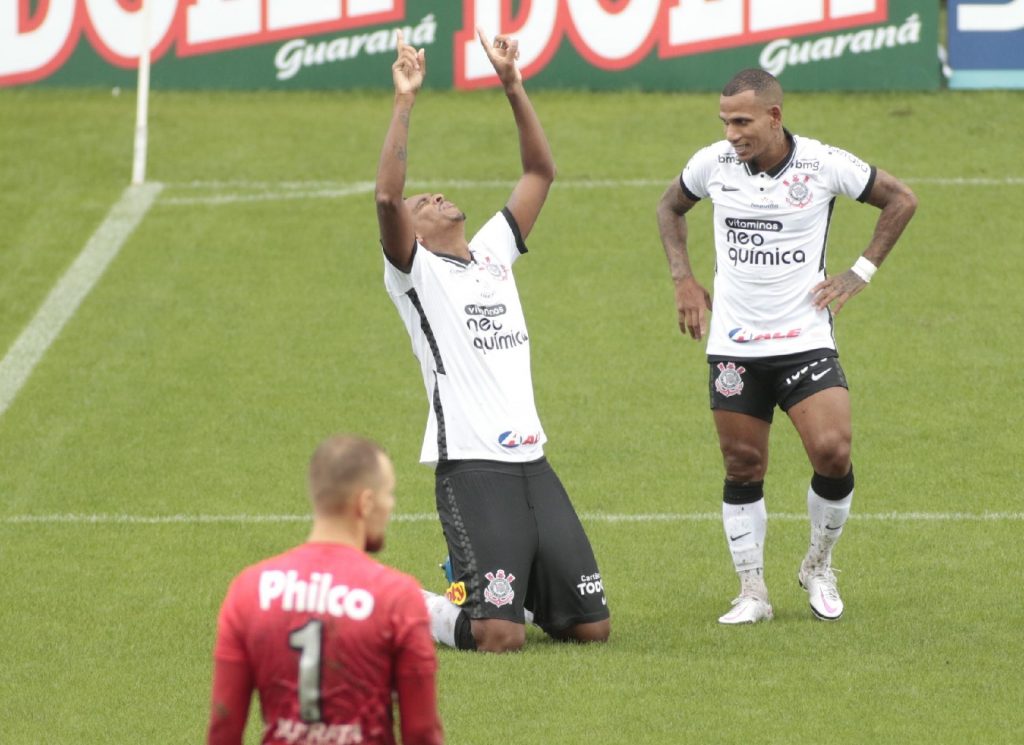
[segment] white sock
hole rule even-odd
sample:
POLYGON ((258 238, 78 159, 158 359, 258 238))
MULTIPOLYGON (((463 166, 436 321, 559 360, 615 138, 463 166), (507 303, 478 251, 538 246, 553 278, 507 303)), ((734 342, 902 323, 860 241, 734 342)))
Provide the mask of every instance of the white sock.
POLYGON ((738 572, 741 587, 740 592, 740 596, 753 596, 764 600, 768 600, 768 594, 762 568, 743 570, 738 572))
POLYGON ((853 495, 853 491, 841 500, 826 500, 809 487, 807 497, 808 510, 811 526, 811 544, 805 561, 805 565, 830 566, 832 549, 842 533, 850 512, 853 495))
MULTIPOLYGON (((430 631, 435 642, 454 648, 459 648, 456 642, 455 635, 458 622, 463 610, 444 596, 421 589, 427 607, 430 623, 430 631)), ((534 620, 534 612, 524 608, 525 623, 532 624, 534 620)))
POLYGON ((456 623, 463 610, 443 596, 422 589, 422 591, 429 614, 431 635, 437 643, 456 648, 455 637, 456 623))
POLYGON ((742 594, 753 594, 766 598, 768 593, 763 578, 764 562, 764 548, 767 526, 767 512, 764 498, 753 503, 738 505, 723 502, 722 512, 725 535, 735 568, 740 577, 742 594))

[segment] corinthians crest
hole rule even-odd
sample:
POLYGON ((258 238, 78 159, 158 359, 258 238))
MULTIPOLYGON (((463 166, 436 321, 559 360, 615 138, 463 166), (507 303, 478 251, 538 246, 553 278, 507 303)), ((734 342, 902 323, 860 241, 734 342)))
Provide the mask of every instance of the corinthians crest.
POLYGON ((720 394, 726 397, 731 397, 741 393, 744 386, 742 375, 746 370, 743 366, 738 367, 732 362, 726 363, 718 363, 717 367, 721 372, 714 382, 715 388, 720 394))
POLYGON ((792 181, 787 180, 783 182, 788 188, 786 199, 788 204, 795 207, 802 208, 811 202, 812 198, 812 194, 810 189, 807 184, 812 176, 805 174, 794 177, 792 181))
POLYGON ((498 607, 512 603, 515 593, 510 584, 515 580, 515 576, 511 574, 506 575, 504 570, 500 569, 493 573, 489 572, 484 575, 489 582, 487 586, 484 590, 484 596, 487 601, 498 607))

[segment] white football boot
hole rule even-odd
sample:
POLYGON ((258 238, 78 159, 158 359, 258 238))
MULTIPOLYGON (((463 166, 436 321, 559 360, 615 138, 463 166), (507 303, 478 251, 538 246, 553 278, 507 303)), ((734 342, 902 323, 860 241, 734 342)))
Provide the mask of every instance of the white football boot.
POLYGON ((738 571, 740 582, 740 592, 738 597, 732 601, 732 609, 727 613, 719 618, 720 623, 729 625, 750 624, 773 619, 773 610, 768 600, 768 593, 762 568, 738 571))
POLYGON ((844 609, 844 604, 838 592, 837 581, 834 571, 829 564, 809 565, 805 562, 798 573, 798 579, 801 586, 808 592, 810 608, 817 619, 825 621, 836 621, 842 616, 844 609))
POLYGON ((773 609, 767 599, 751 595, 741 595, 732 601, 732 609, 727 613, 719 618, 719 623, 728 625, 751 624, 771 620, 773 616, 773 609))

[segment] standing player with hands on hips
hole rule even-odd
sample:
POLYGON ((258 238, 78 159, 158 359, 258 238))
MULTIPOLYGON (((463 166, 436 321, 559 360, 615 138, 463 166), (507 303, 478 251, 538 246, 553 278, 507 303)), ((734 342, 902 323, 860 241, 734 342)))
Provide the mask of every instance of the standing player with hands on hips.
POLYGON ((662 196, 657 211, 659 230, 673 280, 680 329, 697 341, 706 336, 711 406, 725 468, 723 519, 726 538, 740 582, 740 594, 719 621, 724 624, 756 623, 774 617, 764 578, 764 546, 767 522, 763 485, 768 463, 769 432, 776 404, 787 413, 799 435, 813 470, 806 500, 811 524, 810 545, 797 573, 816 619, 837 621, 844 609, 830 560, 849 514, 855 486, 851 457, 852 427, 847 381, 839 362, 832 321, 847 301, 866 287, 916 211, 917 199, 908 187, 892 176, 845 151, 789 132, 782 124, 783 89, 774 77, 759 69, 742 70, 727 83, 719 99, 726 138, 697 152, 662 196), (826 272, 825 246, 835 198, 841 194, 881 209, 869 246, 849 270, 829 277, 826 272), (686 215, 698 201, 712 200, 716 258, 713 311, 708 329, 711 297, 690 270, 686 215))
POLYGON ((426 73, 425 53, 399 40, 398 56, 391 69, 395 91, 393 111, 379 162, 376 187, 376 207, 384 255, 385 285, 409 334, 427 394, 429 412, 420 461, 435 466, 435 500, 452 564, 448 597, 427 594, 435 640, 456 648, 495 652, 516 651, 524 645, 527 616, 553 638, 582 642, 607 640, 610 627, 602 580, 588 539, 563 486, 543 454, 545 436, 535 407, 530 364, 530 340, 511 265, 527 251, 525 242, 543 206, 555 174, 555 164, 543 128, 526 93, 516 61, 518 42, 500 35, 491 44, 479 29, 479 39, 504 89, 517 127, 522 173, 505 205, 467 242, 464 213, 440 192, 404 196, 410 115, 426 73))
POLYGON ((211 711, 207 742, 211 745, 241 745, 253 690, 258 691, 264 727, 263 745, 314 745, 328 743, 394 744, 393 694, 397 696, 403 745, 440 745, 444 739, 436 703, 436 655, 421 590, 416 580, 366 556, 383 548, 387 524, 394 505, 395 478, 392 463, 376 443, 358 436, 338 435, 321 442, 310 460, 308 483, 313 514, 312 530, 306 543, 245 569, 231 584, 218 617, 211 711))

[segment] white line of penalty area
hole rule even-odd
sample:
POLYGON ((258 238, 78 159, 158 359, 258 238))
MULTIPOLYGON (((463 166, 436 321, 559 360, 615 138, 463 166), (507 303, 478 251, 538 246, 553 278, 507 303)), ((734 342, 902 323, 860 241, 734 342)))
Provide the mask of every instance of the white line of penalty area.
MULTIPOLYGON (((166 184, 167 189, 177 191, 209 191, 214 193, 194 196, 167 196, 161 199, 161 206, 223 205, 250 202, 313 199, 328 199, 372 193, 375 187, 373 182, 290 181, 282 182, 248 181, 192 181, 166 184)), ((964 187, 991 187, 1024 186, 1024 177, 924 177, 903 179, 907 184, 964 187)), ((660 179, 561 179, 554 182, 553 189, 588 189, 665 187, 672 178, 660 179)), ((406 185, 406 191, 425 189, 455 189, 512 188, 516 182, 512 180, 439 180, 433 181, 410 180, 406 185)))
MULTIPOLYGON (((230 515, 187 514, 157 515, 54 513, 36 515, 28 514, 0 517, 0 524, 9 525, 59 524, 70 525, 98 525, 115 524, 148 525, 258 524, 306 523, 310 521, 309 514, 279 515, 240 514, 230 515)), ((877 513, 852 513, 849 518, 855 522, 908 523, 979 522, 1024 522, 1024 512, 881 512, 877 513)), ((683 513, 624 513, 580 512, 581 521, 592 523, 662 523, 721 522, 721 512, 683 513)), ((433 513, 394 514, 391 521, 399 523, 413 523, 434 522, 439 518, 433 513)), ((769 520, 806 521, 809 517, 804 513, 769 513, 769 520)))
POLYGON ((149 183, 126 188, 73 262, 51 290, 35 315, 0 361, 0 417, 5 412, 66 323, 72 318, 81 303, 96 284, 129 237, 141 222, 163 188, 160 183, 149 183))

